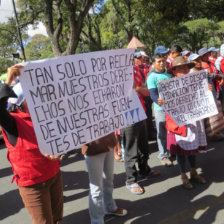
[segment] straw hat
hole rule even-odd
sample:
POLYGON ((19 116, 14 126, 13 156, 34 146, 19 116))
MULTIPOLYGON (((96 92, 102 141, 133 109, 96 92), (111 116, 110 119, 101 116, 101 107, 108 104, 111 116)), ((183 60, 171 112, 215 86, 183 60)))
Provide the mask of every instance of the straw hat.
POLYGON ((172 67, 168 70, 171 71, 178 67, 183 65, 187 65, 189 68, 190 69, 194 67, 196 65, 192 62, 188 62, 182 57, 184 56, 179 56, 175 58, 173 62, 172 67))

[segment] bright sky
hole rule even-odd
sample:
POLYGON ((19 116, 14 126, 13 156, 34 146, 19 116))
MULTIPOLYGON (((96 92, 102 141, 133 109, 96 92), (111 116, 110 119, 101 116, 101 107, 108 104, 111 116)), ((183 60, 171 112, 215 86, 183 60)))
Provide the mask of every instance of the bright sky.
POLYGON ((42 34, 46 36, 48 36, 46 30, 45 25, 44 27, 43 23, 40 22, 37 29, 32 29, 32 25, 29 25, 28 28, 28 35, 31 36, 35 35, 36 34, 42 34))
MULTIPOLYGON (((8 18, 10 17, 14 17, 14 14, 12 0, 0 0, 1 3, 0 8, 0 22, 7 22, 8 18)), ((38 28, 34 30, 31 25, 29 26, 28 27, 28 35, 31 36, 32 36, 38 33, 38 34, 40 33, 47 36, 47 33, 45 28, 43 24, 41 23, 40 22, 38 28)))
POLYGON ((3 22, 7 22, 8 17, 10 17, 14 16, 12 1, 10 0, 1 0, 0 11, 0 20, 1 24, 3 22))

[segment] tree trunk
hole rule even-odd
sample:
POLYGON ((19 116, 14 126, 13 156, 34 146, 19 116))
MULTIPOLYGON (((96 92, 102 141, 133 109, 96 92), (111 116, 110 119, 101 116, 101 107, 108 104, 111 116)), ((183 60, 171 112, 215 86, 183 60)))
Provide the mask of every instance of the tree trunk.
POLYGON ((80 2, 82 3, 78 3, 74 0, 45 0, 46 7, 45 8, 45 24, 48 35, 51 41, 53 52, 55 56, 66 55, 74 54, 78 45, 80 34, 82 30, 83 24, 84 19, 90 8, 93 4, 95 0, 84 0, 80 2), (60 39, 62 35, 63 22, 62 13, 62 8, 61 6, 63 2, 66 7, 66 11, 69 13, 67 18, 69 23, 69 34, 66 35, 70 37, 69 38, 65 51, 63 52, 60 45, 60 39), (81 4, 80 8, 77 7, 81 4))

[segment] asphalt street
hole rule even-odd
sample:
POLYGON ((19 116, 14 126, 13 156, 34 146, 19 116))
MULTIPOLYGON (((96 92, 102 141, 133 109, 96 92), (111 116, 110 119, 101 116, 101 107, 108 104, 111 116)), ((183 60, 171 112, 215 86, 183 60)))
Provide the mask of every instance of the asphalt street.
MULTIPOLYGON (((141 183, 145 188, 145 194, 141 195, 134 195, 127 190, 124 184, 125 182, 124 163, 115 161, 114 196, 119 207, 125 207, 128 211, 128 215, 124 217, 115 217, 109 216, 105 217, 105 224, 203 224, 224 224, 224 141, 219 141, 215 142, 209 142, 207 153, 198 154, 197 158, 198 170, 209 182, 205 185, 194 184, 194 190, 187 190, 182 187, 178 169, 175 159, 173 167, 164 167, 157 158, 157 147, 156 142, 150 142, 151 154, 149 164, 152 168, 160 170, 162 176, 142 180, 141 183)), ((64 216, 62 224, 86 224, 90 223, 88 212, 88 175, 83 157, 78 151, 62 162, 61 170, 62 170, 64 190, 64 216)), ((17 187, 15 183, 11 184, 12 174, 11 168, 7 158, 7 151, 3 143, 0 146, 0 224, 30 224, 31 220, 21 200, 17 187)))

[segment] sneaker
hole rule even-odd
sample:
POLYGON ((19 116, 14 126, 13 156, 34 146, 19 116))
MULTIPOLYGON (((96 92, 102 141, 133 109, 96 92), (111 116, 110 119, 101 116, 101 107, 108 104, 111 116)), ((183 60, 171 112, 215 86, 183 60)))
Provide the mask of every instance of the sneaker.
POLYGON ((111 215, 120 216, 124 216, 128 214, 126 213, 128 213, 126 209, 121 208, 117 208, 116 210, 111 212, 107 212, 106 215, 111 215))
POLYGON ((162 164, 166 166, 170 166, 173 165, 172 161, 167 157, 166 157, 162 159, 161 162, 162 164))

